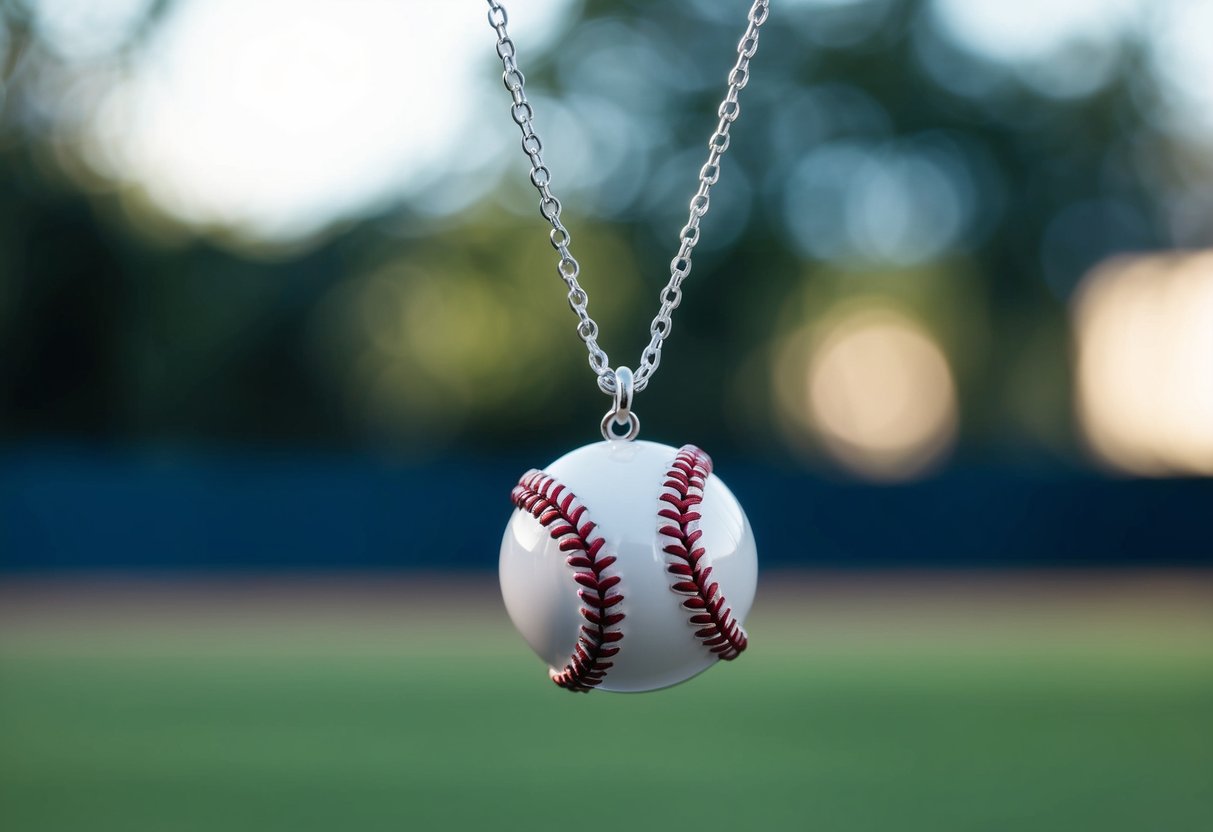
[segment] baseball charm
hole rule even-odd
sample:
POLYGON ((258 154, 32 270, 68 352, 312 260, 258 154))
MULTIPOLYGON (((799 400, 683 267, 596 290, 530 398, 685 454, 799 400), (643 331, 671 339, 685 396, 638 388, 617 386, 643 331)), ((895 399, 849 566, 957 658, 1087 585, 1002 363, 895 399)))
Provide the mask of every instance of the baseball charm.
POLYGON ((505 604, 512 621, 535 652, 549 665, 552 681, 571 691, 649 692, 690 679, 720 660, 733 660, 746 649, 747 639, 742 624, 752 605, 757 579, 756 547, 750 524, 733 494, 712 472, 711 458, 693 445, 675 448, 649 441, 602 441, 568 453, 544 469, 525 473, 511 494, 516 509, 506 528, 500 553, 500 580, 505 604))

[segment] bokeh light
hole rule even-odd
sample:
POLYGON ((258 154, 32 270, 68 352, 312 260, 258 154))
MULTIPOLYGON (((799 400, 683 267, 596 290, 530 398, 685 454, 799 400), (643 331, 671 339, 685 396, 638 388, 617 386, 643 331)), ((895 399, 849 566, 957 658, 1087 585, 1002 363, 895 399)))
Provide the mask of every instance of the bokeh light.
MULTIPOLYGON (((485 109, 485 36, 482 8, 437 4, 420 11, 416 4, 369 0, 348 4, 277 0, 248 4, 233 0, 188 0, 173 5, 152 39, 134 58, 128 75, 105 96, 96 110, 91 158, 102 173, 141 189, 159 209, 182 222, 272 241, 298 241, 336 221, 366 216, 459 171, 477 173, 499 160, 505 148, 482 130, 472 129, 471 118, 485 109)), ((516 30, 533 50, 560 21, 561 0, 550 0, 526 16, 516 30)), ((447 209, 466 205, 497 183, 495 174, 458 178, 459 201, 439 200, 447 209)))
POLYGON ((1071 0, 1063 4, 1050 0, 1021 0, 1015 4, 995 0, 933 0, 933 9, 945 33, 969 50, 997 61, 1014 62, 1050 58, 1083 40, 1113 41, 1131 20, 1138 6, 1137 0, 1071 0))
POLYGON ((942 459, 953 443, 958 425, 958 405, 952 374, 944 354, 930 334, 910 316, 880 301, 858 300, 828 313, 820 323, 789 338, 782 363, 799 363, 803 373, 797 412, 788 414, 799 429, 813 432, 831 459, 859 477, 882 481, 905 480, 921 475, 942 459))
POLYGON ((1077 342, 1076 393, 1080 424, 1092 450, 1106 465, 1138 475, 1213 474, 1213 252, 1116 258, 1100 266, 1086 278, 1074 301, 1074 322, 1077 342))
POLYGON ((987 95, 1002 82, 1011 80, 1023 83, 1039 94, 1055 98, 1075 98, 1090 95, 1106 85, 1116 74, 1123 32, 1135 21, 1139 10, 1138 0, 1075 0, 1065 3, 1036 0, 1011 4, 991 0, 936 0, 930 5, 937 32, 967 60, 968 70, 959 72, 956 59, 940 61, 947 56, 925 54, 926 62, 939 82, 961 94, 987 95))
POLYGON ((1172 0, 1150 6, 1153 49, 1150 56, 1167 102, 1166 115, 1168 126, 1206 145, 1213 144, 1213 51, 1209 47, 1209 38, 1213 28, 1213 4, 1202 0, 1172 0))
POLYGON ((34 23, 52 50, 61 57, 76 61, 98 60, 111 55, 125 45, 133 32, 144 22, 155 0, 107 0, 101 4, 90 0, 38 0, 33 3, 34 23))
POLYGON ((974 183, 957 148, 941 136, 918 136, 907 140, 876 145, 853 142, 824 143, 806 154, 793 173, 785 193, 785 221, 796 245, 806 254, 819 259, 912 265, 932 260, 959 246, 968 234, 975 218, 974 183))

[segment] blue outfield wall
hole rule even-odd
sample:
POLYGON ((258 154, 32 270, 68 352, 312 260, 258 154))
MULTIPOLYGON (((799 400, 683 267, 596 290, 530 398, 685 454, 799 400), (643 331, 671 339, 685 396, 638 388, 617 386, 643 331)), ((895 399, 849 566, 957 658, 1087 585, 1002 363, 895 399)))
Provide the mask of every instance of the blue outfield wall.
MULTIPOLYGON (((0 452, 0 570, 12 572, 71 570, 494 569, 501 532, 511 510, 508 493, 528 464, 519 458, 458 456, 422 463, 391 463, 371 458, 218 453, 18 448, 0 452)), ((747 508, 765 566, 839 568, 1213 566, 1213 480, 1118 480, 1075 471, 1028 474, 996 469, 953 469, 921 482, 890 486, 834 481, 795 471, 773 469, 734 459, 718 459, 716 468, 747 508)))

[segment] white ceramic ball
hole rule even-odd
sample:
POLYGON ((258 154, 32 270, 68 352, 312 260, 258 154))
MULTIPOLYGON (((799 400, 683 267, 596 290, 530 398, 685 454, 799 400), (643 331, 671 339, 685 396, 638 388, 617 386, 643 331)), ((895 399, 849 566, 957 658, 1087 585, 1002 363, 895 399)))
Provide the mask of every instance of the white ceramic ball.
MULTIPOLYGON (((596 689, 624 692, 652 691, 682 682, 715 664, 719 657, 704 643, 683 604, 686 598, 671 587, 678 578, 669 574, 670 556, 663 550, 668 541, 660 534, 663 484, 680 449, 646 441, 605 441, 575 449, 542 470, 565 487, 583 504, 603 541, 601 551, 617 558, 608 571, 621 579, 613 589, 624 597, 611 611, 625 614, 615 629, 623 634, 610 666, 596 689)), ((501 546, 500 582, 509 616, 530 646, 556 673, 566 666, 578 643, 579 630, 585 623, 573 568, 567 564, 568 553, 532 513, 517 508, 508 523, 501 546)), ((698 522, 703 559, 739 626, 752 606, 757 580, 756 546, 750 524, 735 497, 714 473, 705 478, 698 522)))

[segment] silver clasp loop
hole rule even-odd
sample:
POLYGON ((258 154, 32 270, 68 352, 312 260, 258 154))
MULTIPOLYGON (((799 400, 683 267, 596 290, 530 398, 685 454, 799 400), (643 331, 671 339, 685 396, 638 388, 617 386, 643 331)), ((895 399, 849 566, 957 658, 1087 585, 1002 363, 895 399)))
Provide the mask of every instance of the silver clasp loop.
POLYGON ((614 370, 614 405, 605 415, 601 424, 601 431, 604 439, 630 441, 635 439, 639 432, 640 422, 638 416, 630 410, 634 399, 634 377, 632 371, 625 365, 614 370), (621 434, 615 432, 615 427, 627 427, 627 432, 621 434))

